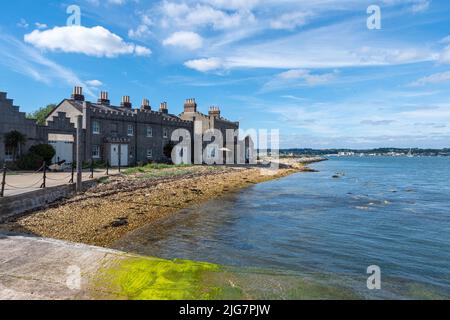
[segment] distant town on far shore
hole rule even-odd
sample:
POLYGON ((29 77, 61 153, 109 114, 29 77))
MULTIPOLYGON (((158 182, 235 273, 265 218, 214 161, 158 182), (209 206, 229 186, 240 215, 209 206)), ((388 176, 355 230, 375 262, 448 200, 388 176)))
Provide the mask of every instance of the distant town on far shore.
POLYGON ((405 148, 380 148, 359 150, 357 149, 309 149, 306 148, 302 149, 286 149, 280 150, 280 156, 296 156, 300 155, 323 156, 371 156, 382 156, 401 157, 405 157, 444 156, 450 156, 450 148, 436 149, 405 148))

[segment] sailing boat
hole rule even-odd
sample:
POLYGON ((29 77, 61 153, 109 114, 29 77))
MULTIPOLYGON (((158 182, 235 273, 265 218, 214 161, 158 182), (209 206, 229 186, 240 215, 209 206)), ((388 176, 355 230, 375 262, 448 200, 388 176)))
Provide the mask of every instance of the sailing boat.
POLYGON ((414 157, 413 153, 412 152, 412 148, 410 148, 409 153, 408 151, 407 157, 411 158, 414 157))

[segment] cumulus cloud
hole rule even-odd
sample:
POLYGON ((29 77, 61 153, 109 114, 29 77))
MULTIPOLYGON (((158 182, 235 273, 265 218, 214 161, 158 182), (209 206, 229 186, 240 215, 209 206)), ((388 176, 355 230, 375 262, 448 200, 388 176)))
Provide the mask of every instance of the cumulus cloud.
POLYGON ((146 14, 142 14, 140 18, 141 19, 141 23, 135 28, 137 29, 130 29, 128 33, 128 36, 133 39, 144 39, 152 35, 152 32, 150 27, 154 25, 154 23, 150 16, 146 14))
POLYGON ((202 59, 190 60, 184 63, 185 66, 192 69, 202 72, 206 72, 215 70, 220 69, 223 67, 223 62, 218 58, 206 58, 202 59))
POLYGON ((163 45, 168 46, 173 46, 185 48, 191 50, 200 49, 203 45, 203 39, 201 36, 194 32, 188 32, 183 31, 179 32, 175 32, 169 37, 163 41, 163 45))
POLYGON ((123 55, 128 55, 147 56, 151 54, 151 50, 147 48, 131 43, 127 43, 119 36, 100 26, 89 28, 82 26, 64 26, 42 31, 36 30, 24 36, 25 42, 29 43, 40 49, 68 53, 82 53, 90 56, 111 58, 123 55))

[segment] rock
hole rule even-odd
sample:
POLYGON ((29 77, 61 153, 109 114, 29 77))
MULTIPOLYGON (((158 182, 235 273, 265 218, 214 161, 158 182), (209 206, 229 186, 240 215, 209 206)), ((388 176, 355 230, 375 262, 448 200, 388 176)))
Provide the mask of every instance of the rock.
POLYGON ((115 228, 123 226, 128 225, 128 219, 126 218, 119 218, 117 219, 110 224, 112 228, 113 227, 115 228))

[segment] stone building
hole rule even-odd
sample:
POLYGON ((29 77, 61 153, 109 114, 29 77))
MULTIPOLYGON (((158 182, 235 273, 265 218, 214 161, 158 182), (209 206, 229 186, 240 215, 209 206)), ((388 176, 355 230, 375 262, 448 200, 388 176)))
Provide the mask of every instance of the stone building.
POLYGON ((13 150, 5 146, 5 134, 6 134, 12 131, 18 131, 26 136, 26 143, 21 146, 19 152, 24 153, 33 145, 41 142, 43 138, 43 130, 35 124, 35 121, 27 119, 25 113, 20 112, 19 107, 14 105, 13 100, 8 98, 6 92, 0 92, 0 163, 13 160, 13 150))
MULTIPOLYGON (((94 161, 108 162, 113 166, 127 166, 150 162, 159 162, 168 160, 164 153, 165 147, 169 144, 174 130, 179 129, 185 129, 193 138, 195 130, 201 135, 209 129, 219 129, 225 138, 227 129, 239 130, 239 123, 230 121, 221 117, 219 108, 215 107, 211 108, 208 115, 202 113, 197 110, 197 104, 193 98, 185 101, 183 114, 177 116, 169 113, 167 102, 161 103, 158 110, 153 110, 148 99, 143 99, 141 106, 133 108, 129 96, 124 96, 119 106, 112 105, 106 92, 101 92, 98 101, 92 102, 86 100, 81 87, 75 87, 71 97, 62 101, 46 118, 46 126, 38 126, 31 120, 26 119, 25 114, 21 113, 17 107, 13 106, 12 100, 7 99, 5 93, 0 93, 0 139, 4 137, 5 133, 16 130, 26 134, 28 141, 24 148, 25 152, 31 145, 39 143, 50 143, 56 150, 55 162, 63 160, 71 164, 75 159, 75 146, 77 118, 82 115, 82 130, 83 144, 82 157, 85 162, 94 161)), ((10 150, 5 150, 4 142, 0 140, 0 162, 11 160, 10 150)))

